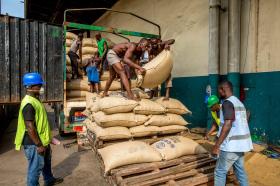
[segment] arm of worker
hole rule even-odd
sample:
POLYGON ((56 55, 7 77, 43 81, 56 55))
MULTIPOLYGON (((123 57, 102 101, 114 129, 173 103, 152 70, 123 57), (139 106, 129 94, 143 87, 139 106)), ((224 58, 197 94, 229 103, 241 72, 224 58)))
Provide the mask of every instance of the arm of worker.
POLYGON ((206 133, 205 138, 207 140, 208 140, 210 135, 218 129, 218 125, 215 123, 217 122, 213 122, 211 129, 206 133))
POLYGON ((175 43, 175 39, 169 39, 171 40, 163 41, 162 43, 162 47, 163 45, 164 49, 170 50, 170 45, 174 44, 175 43))
POLYGON ((224 122, 220 135, 213 148, 212 153, 212 154, 217 155, 219 154, 220 146, 228 135, 232 127, 232 124, 235 119, 235 113, 233 104, 229 101, 224 101, 223 105, 222 106, 223 114, 224 118, 224 122))
POLYGON ((104 50, 102 56, 100 57, 103 61, 104 60, 105 54, 106 54, 108 49, 106 41, 103 43, 104 50))
POLYGON ((25 123, 26 128, 29 136, 30 138, 34 143, 37 147, 37 152, 40 154, 44 154, 45 150, 45 148, 42 144, 38 136, 35 126, 35 111, 32 105, 31 104, 27 104, 23 109, 23 115, 25 123))
POLYGON ((133 57, 133 53, 136 47, 134 44, 130 44, 127 50, 123 59, 123 61, 131 67, 136 69, 140 71, 142 74, 145 70, 145 69, 141 67, 135 63, 134 63, 132 59, 133 57))

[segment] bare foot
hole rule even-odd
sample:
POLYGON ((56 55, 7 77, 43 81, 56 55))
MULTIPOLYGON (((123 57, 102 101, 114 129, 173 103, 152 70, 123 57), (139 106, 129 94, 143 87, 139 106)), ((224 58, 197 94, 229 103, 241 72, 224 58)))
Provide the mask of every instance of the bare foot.
POLYGON ((103 93, 101 96, 101 98, 108 97, 109 97, 109 94, 107 93, 103 93))
POLYGON ((127 96, 127 99, 138 101, 142 100, 141 99, 134 96, 134 95, 132 96, 127 96))

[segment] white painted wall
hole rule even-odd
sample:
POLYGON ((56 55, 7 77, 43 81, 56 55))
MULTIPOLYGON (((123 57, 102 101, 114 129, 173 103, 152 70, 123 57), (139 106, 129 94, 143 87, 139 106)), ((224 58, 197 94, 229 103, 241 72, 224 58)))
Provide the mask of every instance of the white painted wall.
MULTIPOLYGON (((119 0, 112 9, 124 11, 129 11, 144 17, 159 24, 162 29, 162 37, 164 40, 174 38, 176 42, 172 49, 175 63, 173 73, 175 77, 204 76, 208 74, 208 14, 209 10, 208 5, 208 0, 137 0, 119 0)), ((240 69, 242 73, 280 71, 280 62, 278 62, 280 58, 280 21, 277 20, 280 16, 280 0, 242 0, 241 17, 241 62, 240 69)), ((142 32, 153 33, 157 33, 157 28, 142 21, 127 15, 112 13, 106 13, 98 20, 94 24, 102 26, 107 26, 142 32)), ((220 59, 221 63, 220 68, 221 74, 226 74, 227 70, 227 42, 228 12, 221 12, 221 35, 220 39, 221 47, 220 59)), ((124 40, 110 34, 105 36, 116 42, 123 42, 124 40)), ((222 6, 227 7, 227 0, 222 0, 222 6)), ((133 37, 129 38, 137 42, 139 38, 133 37)))

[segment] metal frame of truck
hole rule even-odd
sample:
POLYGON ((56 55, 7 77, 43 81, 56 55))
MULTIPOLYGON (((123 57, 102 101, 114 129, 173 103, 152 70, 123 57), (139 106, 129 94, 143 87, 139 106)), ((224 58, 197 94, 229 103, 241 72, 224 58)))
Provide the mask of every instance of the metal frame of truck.
MULTIPOLYGON (((149 38, 161 38, 161 27, 157 24, 140 16, 130 12, 126 12, 114 10, 106 8, 86 8, 82 9, 68 9, 64 11, 64 20, 63 24, 64 28, 64 36, 66 36, 67 28, 78 29, 93 31, 105 32, 113 34, 124 38, 128 40, 130 40, 129 39, 122 35, 124 35, 140 37, 149 38), (111 12, 114 12, 122 14, 130 15, 137 18, 142 20, 157 27, 158 29, 158 35, 156 34, 152 34, 127 30, 118 28, 107 27, 91 25, 77 23, 71 22, 67 22, 66 17, 67 19, 67 13, 69 12, 82 11, 94 11, 96 10, 103 10, 111 12)), ((64 96, 63 109, 59 108, 58 107, 56 112, 60 113, 59 114, 59 127, 60 133, 67 133, 80 131, 84 128, 82 127, 84 126, 82 122, 77 122, 71 123, 68 121, 64 121, 70 119, 65 117, 65 112, 68 112, 67 109, 66 91, 66 54, 66 45, 64 42, 64 96)))

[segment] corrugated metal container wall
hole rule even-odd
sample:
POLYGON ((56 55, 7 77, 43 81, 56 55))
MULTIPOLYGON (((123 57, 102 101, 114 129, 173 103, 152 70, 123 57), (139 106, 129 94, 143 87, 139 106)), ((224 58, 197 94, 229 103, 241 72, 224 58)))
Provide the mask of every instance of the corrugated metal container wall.
POLYGON ((0 93, 0 104, 13 103, 19 103, 25 94, 25 90, 22 84, 22 78, 25 73, 30 72, 39 72, 43 77, 44 81, 46 81, 45 90, 45 94, 41 97, 43 102, 63 101, 63 26, 52 25, 42 22, 0 15, 0 86, 1 84, 0 93))

